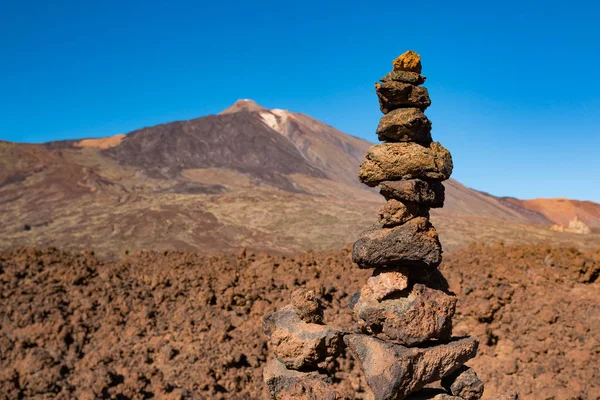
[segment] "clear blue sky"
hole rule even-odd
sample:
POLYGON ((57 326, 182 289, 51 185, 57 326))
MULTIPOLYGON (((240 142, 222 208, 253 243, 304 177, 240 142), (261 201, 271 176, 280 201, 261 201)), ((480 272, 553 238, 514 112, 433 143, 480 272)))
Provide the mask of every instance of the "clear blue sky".
POLYGON ((433 104, 427 112, 434 125, 434 137, 452 151, 455 162, 454 177, 466 185, 495 194, 521 197, 567 197, 600 202, 600 7, 594 1, 410 2, 328 1, 267 2, 213 1, 23 1, 4 2, 0 14, 0 139, 27 142, 112 135, 163 122, 216 113, 240 98, 251 98, 268 108, 283 108, 306 113, 351 134, 375 141, 374 131, 381 116, 372 84, 391 69, 391 60, 409 48, 420 52, 433 104))

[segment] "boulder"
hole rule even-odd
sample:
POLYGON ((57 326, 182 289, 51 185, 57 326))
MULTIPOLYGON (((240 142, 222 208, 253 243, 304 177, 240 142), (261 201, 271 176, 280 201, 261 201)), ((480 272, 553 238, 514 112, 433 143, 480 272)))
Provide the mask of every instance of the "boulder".
POLYGON ((398 70, 399 71, 393 71, 385 75, 384 77, 380 78, 380 82, 395 81, 407 83, 415 85, 421 85, 426 81, 426 77, 421 75, 418 73, 406 71, 402 71, 398 70))
POLYGON ((431 105, 431 101, 429 97, 428 90, 424 87, 396 81, 387 81, 387 82, 375 84, 376 91, 382 113, 386 114, 398 108, 406 108, 415 107, 423 111, 431 105))
POLYGON ((360 165, 359 179, 367 185, 373 187, 384 181, 406 180, 418 178, 422 179, 445 180, 449 178, 453 169, 451 153, 436 141, 427 146, 409 142, 385 143, 372 146, 368 151, 366 155, 367 160, 360 165))
POLYGON ((360 268, 391 267, 437 267, 442 259, 442 250, 437 233, 426 217, 417 217, 401 225, 390 228, 383 228, 376 226, 362 233, 353 246, 353 260, 360 268))
POLYGON ((381 301, 386 297, 394 293, 407 289, 409 281, 408 272, 407 268, 376 268, 372 277, 368 278, 367 285, 372 295, 377 301, 381 301))
POLYGON ((442 379, 441 383, 444 388, 452 394, 466 400, 478 400, 482 398, 484 391, 484 385, 472 368, 465 366, 463 366, 456 371, 442 379))
POLYGON ((380 300, 369 285, 364 286, 360 292, 360 296, 353 309, 354 315, 360 326, 365 331, 382 339, 389 340, 408 346, 415 346, 434 339, 446 340, 451 337, 452 329, 452 319, 456 306, 456 297, 439 290, 433 289, 421 284, 414 284, 410 290, 405 290, 380 300))
POLYGON ((299 318, 308 323, 314 323, 319 324, 323 323, 323 310, 321 305, 313 290, 302 289, 298 289, 291 294, 291 302, 294 309, 299 318))
POLYGON ((478 340, 472 337, 456 339, 444 344, 422 348, 410 348, 400 345, 389 343, 367 335, 353 334, 345 336, 344 341, 355 356, 361 362, 366 381, 373 393, 374 400, 402 400, 411 393, 420 390, 427 384, 438 380, 457 369, 477 354, 478 340))
POLYGON ((431 122, 419 108, 399 108, 388 113, 382 117, 376 132, 380 141, 399 142, 418 142, 428 144, 432 142, 431 133, 431 122))
POLYGON ((443 207, 445 196, 445 189, 442 183, 437 181, 428 181, 417 179, 409 179, 411 180, 391 181, 384 181, 380 183, 380 194, 384 196, 387 200, 395 199, 400 201, 418 203, 433 208, 439 208, 443 207))
POLYGON ((311 367, 317 367, 319 363, 324 362, 339 354, 342 347, 342 334, 328 326, 304 322, 298 315, 291 304, 281 309, 264 317, 263 322, 263 329, 269 338, 275 355, 287 368, 299 370, 311 367))
POLYGON ((317 400, 321 399, 334 400, 349 399, 347 397, 333 388, 331 384, 331 379, 326 375, 315 372, 300 372, 287 369, 284 364, 275 359, 268 362, 264 368, 263 373, 263 379, 268 388, 271 399, 284 400, 317 400))
POLYGON ((429 207, 421 207, 416 203, 404 203, 395 199, 387 200, 387 203, 380 208, 379 214, 380 218, 379 220, 382 226, 389 227, 400 225, 418 216, 429 218, 429 207))
POLYGON ((420 55, 412 50, 409 50, 393 60, 393 71, 407 71, 414 72, 420 74, 422 69, 420 55))

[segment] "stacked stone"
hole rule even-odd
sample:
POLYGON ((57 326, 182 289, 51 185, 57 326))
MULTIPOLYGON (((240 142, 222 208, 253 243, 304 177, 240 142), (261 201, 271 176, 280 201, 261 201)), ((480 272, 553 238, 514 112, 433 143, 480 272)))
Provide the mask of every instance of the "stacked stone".
POLYGON ((444 202, 444 187, 441 182, 449 178, 453 168, 451 155, 441 144, 432 141, 430 121, 423 112, 431 103, 421 72, 420 55, 409 50, 393 62, 393 71, 382 78, 375 86, 383 116, 377 129, 378 138, 384 142, 370 148, 360 169, 359 179, 370 187, 378 186, 387 203, 380 210, 378 223, 360 236, 353 249, 353 260, 361 268, 374 268, 373 275, 353 300, 353 311, 361 333, 345 335, 344 342, 360 362, 367 382, 371 389, 375 400, 422 399, 480 399, 483 393, 483 385, 474 372, 463 364, 476 355, 478 342, 474 337, 452 338, 452 318, 455 312, 456 298, 448 292, 447 283, 437 268, 442 259, 442 248, 436 231, 429 220, 429 208, 442 207, 444 202), (445 389, 421 390, 427 385, 440 380, 445 389))

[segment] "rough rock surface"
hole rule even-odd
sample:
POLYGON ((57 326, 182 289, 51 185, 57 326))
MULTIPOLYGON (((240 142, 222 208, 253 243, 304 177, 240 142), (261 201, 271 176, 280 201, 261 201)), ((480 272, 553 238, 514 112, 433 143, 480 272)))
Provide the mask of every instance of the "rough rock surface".
POLYGON ((453 396, 444 391, 440 389, 427 388, 411 394, 405 400, 465 400, 460 397, 453 396))
POLYGON ((419 108, 400 108, 386 114, 381 119, 376 132, 380 141, 384 140, 392 142, 417 142, 427 144, 432 143, 431 132, 432 123, 419 108))
POLYGON ((364 286, 360 293, 360 297, 354 306, 353 310, 360 327, 366 332, 385 340, 392 340, 400 344, 411 346, 417 345, 435 339, 447 340, 451 336, 452 320, 456 305, 456 297, 447 294, 442 291, 430 288, 422 284, 415 284, 411 289, 400 292, 381 301, 376 298, 369 285, 364 286))
POLYGON ((449 178, 452 172, 453 164, 450 152, 437 142, 433 142, 428 147, 415 143, 384 143, 370 147, 366 155, 367 160, 361 164, 359 174, 360 181, 370 186, 377 186, 381 181, 421 178, 428 179, 445 180, 449 178))
POLYGON ((409 394, 422 388, 427 384, 438 380, 457 369, 467 361, 475 356, 479 342, 472 337, 453 340, 446 344, 423 348, 411 348, 384 342, 371 336, 354 334, 345 336, 344 340, 355 356, 360 360, 366 379, 374 394, 374 400, 402 400, 409 394))
POLYGON ((374 270, 374 275, 367 280, 367 285, 372 295, 377 301, 381 301, 390 294, 407 289, 409 280, 408 275, 408 269, 404 268, 378 268, 374 270))
POLYGON ((340 353, 342 344, 342 336, 340 332, 323 325, 304 322, 295 312, 294 306, 289 305, 264 317, 263 324, 263 329, 269 338, 275 355, 286 367, 297 370, 309 367, 315 367, 319 364, 340 353))
POLYGON ((443 378, 441 382, 442 386, 452 394, 466 400, 479 400, 483 396, 484 390, 484 384, 478 377, 476 373, 472 368, 466 366, 465 365, 451 374, 443 378))
POLYGON ((417 217, 402 225, 391 228, 381 228, 377 226, 362 233, 353 246, 353 261, 357 263, 360 268, 372 268, 384 266, 428 267, 437 266, 441 261, 441 246, 436 231, 426 218, 417 217))
POLYGON ((417 85, 423 84, 426 80, 426 77, 414 72, 404 71, 392 71, 380 79, 381 82, 394 81, 402 82, 417 85))
POLYGON ((385 181, 380 183, 380 192, 387 200, 394 199, 406 202, 420 203, 429 207, 434 208, 443 207, 445 196, 445 189, 442 183, 437 181, 427 181, 419 179, 409 179, 411 180, 391 181, 385 181))
POLYGON ((399 108, 415 107, 424 111, 431 105, 431 101, 427 89, 424 87, 396 81, 388 81, 381 84, 376 82, 375 86, 379 101, 381 111, 385 114, 399 108))
POLYGON ((300 372, 293 370, 287 369, 284 364, 274 358, 265 365, 263 373, 263 378, 267 386, 272 399, 301 400, 333 400, 350 399, 338 391, 331 384, 331 380, 327 375, 316 372, 300 372))
POLYGON ((403 224, 408 221, 418 216, 429 218, 429 207, 419 207, 419 205, 415 203, 404 203, 394 199, 390 199, 380 209, 379 214, 380 218, 379 220, 383 227, 391 227, 403 224))
POLYGON ((321 324, 323 321, 323 310, 319 300, 314 291, 315 290, 299 289, 291 294, 291 303, 294 310, 300 319, 307 323, 321 324))
POLYGON ((420 74, 422 70, 421 60, 419 54, 413 51, 409 50, 404 53, 394 60, 393 61, 393 71, 407 71, 414 72, 420 74))

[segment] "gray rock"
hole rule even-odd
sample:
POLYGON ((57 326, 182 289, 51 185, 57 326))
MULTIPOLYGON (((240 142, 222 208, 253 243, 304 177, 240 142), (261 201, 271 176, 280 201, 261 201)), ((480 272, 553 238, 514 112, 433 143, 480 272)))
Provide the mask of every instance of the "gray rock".
POLYGON ((426 81, 426 77, 415 72, 395 70, 385 75, 382 79, 381 77, 380 81, 383 82, 394 81, 412 84, 414 85, 418 85, 422 84, 426 81))
POLYGON ((465 400, 478 400, 482 398, 484 391, 484 385, 472 368, 465 366, 464 366, 442 379, 441 383, 444 388, 454 395, 462 398, 465 400))
POLYGON ((431 134, 431 122, 419 108, 401 108, 390 112, 382 117, 376 132, 380 141, 401 142, 410 142, 431 143, 432 139, 431 134))
POLYGON ((417 179, 409 179, 411 180, 389 181, 384 181, 380 183, 380 193, 388 200, 394 199, 400 201, 418 203, 433 208, 439 208, 443 207, 445 196, 445 189, 442 183, 438 181, 429 181, 417 179))
POLYGON ((380 105, 380 110, 385 114, 396 109, 414 107, 421 109, 423 111, 431 105, 431 101, 429 97, 427 89, 425 87, 417 86, 406 83, 394 81, 388 81, 381 84, 375 84, 376 90, 380 105))
POLYGON ((435 267, 439 265, 442 259, 442 250, 436 231, 426 218, 417 217, 401 225, 391 228, 383 228, 377 226, 362 233, 353 246, 353 261, 358 264, 360 268, 371 268, 387 266, 398 267, 435 267))
POLYGON ((411 393, 420 390, 427 384, 438 380, 457 369, 467 361, 475 356, 478 348, 478 340, 472 337, 456 339, 444 344, 422 348, 410 348, 382 341, 371 336, 354 334, 345 336, 344 341, 355 356, 360 360, 366 380, 374 395, 374 400, 403 400, 411 393))

